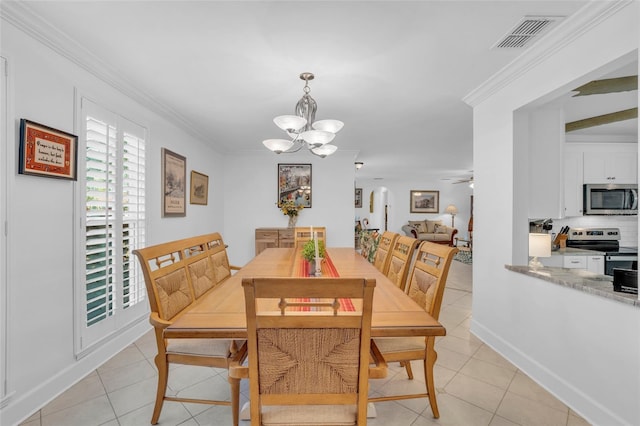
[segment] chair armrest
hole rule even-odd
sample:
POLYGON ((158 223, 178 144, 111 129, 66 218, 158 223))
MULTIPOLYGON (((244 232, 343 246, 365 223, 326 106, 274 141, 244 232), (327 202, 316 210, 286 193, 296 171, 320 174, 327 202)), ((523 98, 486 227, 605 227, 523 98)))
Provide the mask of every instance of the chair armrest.
POLYGON ((172 324, 172 322, 164 320, 160 318, 158 313, 156 312, 151 312, 149 319, 149 321, 152 325, 155 328, 164 329, 168 327, 168 326, 172 324))
POLYGON ((249 367, 243 364, 247 357, 247 342, 245 342, 239 350, 234 354, 230 360, 229 365, 229 370, 228 374, 229 378, 238 379, 249 379, 249 367))
POLYGON ((457 237, 454 236, 458 233, 458 230, 455 228, 454 227, 451 233, 450 240, 450 245, 453 246, 457 245, 458 244, 454 244, 454 237, 457 241, 457 237))
POLYGON ((413 227, 409 225, 403 225, 402 228, 406 236, 411 236, 409 237, 417 238, 417 230, 413 227))
POLYGON ((230 269, 233 270, 240 270, 241 268, 240 266, 230 265, 230 269))
POLYGON ((375 343, 373 339, 371 339, 370 361, 369 372, 369 379, 375 379, 386 378, 387 376, 388 368, 387 363, 379 349, 375 343))

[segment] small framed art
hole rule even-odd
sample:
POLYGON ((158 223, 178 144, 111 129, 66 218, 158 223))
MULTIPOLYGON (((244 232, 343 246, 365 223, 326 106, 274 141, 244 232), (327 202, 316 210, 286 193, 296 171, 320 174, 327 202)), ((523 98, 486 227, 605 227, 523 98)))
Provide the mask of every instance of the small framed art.
POLYGON ((20 124, 19 157, 19 174, 31 175, 72 180, 77 180, 77 155, 78 137, 74 135, 25 119, 21 119, 20 124))
POLYGON ((191 170, 190 193, 190 204, 207 205, 208 203, 208 176, 198 172, 191 170))
POLYGON ((415 190, 410 190, 410 213, 439 213, 439 191, 415 190))
POLYGON ((355 188, 355 208, 362 208, 362 188, 355 188))
POLYGON ((163 202, 163 217, 182 216, 186 216, 186 158, 167 149, 162 148, 162 182, 163 194, 162 198, 163 202))

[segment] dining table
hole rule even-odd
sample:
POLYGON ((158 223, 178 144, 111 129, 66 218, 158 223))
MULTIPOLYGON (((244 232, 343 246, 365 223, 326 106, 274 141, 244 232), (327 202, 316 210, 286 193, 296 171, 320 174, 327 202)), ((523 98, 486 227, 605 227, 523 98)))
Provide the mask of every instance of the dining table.
MULTIPOLYGON (((187 308, 164 330, 165 338, 220 338, 247 339, 247 333, 244 294, 242 279, 253 277, 299 277, 306 274, 308 270, 301 256, 300 249, 292 248, 270 248, 263 251, 226 280, 200 298, 191 306, 187 308)), ((322 277, 334 277, 375 279, 376 283, 373 300, 371 330, 371 337, 431 336, 444 336, 446 332, 445 328, 382 273, 352 248, 346 247, 335 248, 329 247, 326 251, 325 259, 322 263, 322 277)))

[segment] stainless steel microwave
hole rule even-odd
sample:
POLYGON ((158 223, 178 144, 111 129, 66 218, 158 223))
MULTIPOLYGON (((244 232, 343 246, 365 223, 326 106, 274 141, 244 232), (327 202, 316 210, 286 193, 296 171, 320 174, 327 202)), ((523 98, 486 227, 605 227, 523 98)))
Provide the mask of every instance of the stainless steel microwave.
POLYGON ((638 212, 638 188, 637 184, 585 184, 583 192, 583 215, 636 215, 638 212))

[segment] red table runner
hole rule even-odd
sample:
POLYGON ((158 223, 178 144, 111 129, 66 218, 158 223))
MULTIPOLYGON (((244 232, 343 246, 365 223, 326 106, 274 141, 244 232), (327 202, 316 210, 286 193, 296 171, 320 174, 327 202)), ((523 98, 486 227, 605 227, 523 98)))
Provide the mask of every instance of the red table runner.
MULTIPOLYGON (((303 258, 300 250, 297 250, 294 271, 296 277, 309 277, 310 263, 303 258)), ((325 257, 321 263, 321 267, 322 277, 339 277, 339 274, 328 253, 329 252, 325 252, 325 257)), ((356 311, 351 299, 340 298, 339 302, 343 311, 356 311)), ((306 311, 317 310, 317 308, 307 307, 300 307, 300 311, 306 311)), ((309 302, 311 299, 297 299, 297 301, 304 302, 309 302)))

